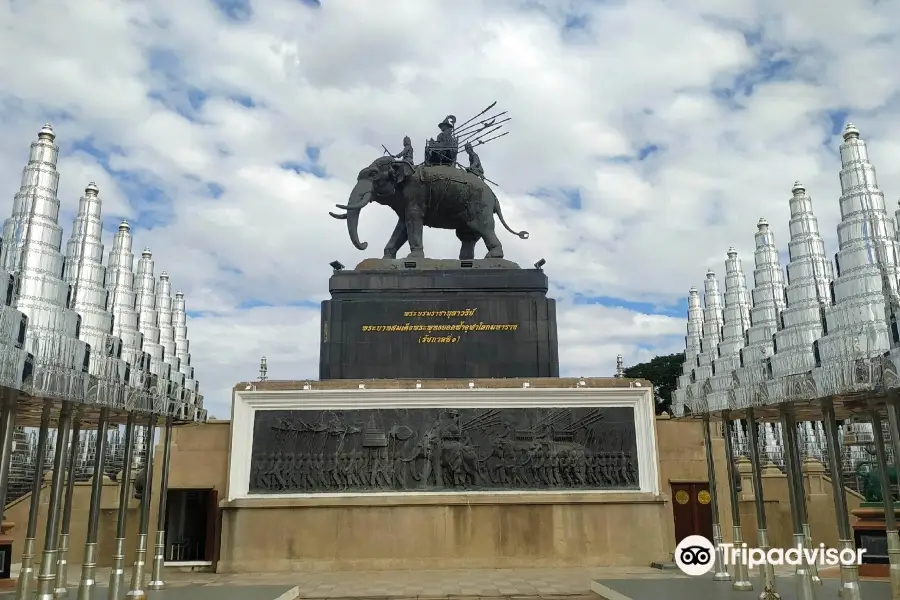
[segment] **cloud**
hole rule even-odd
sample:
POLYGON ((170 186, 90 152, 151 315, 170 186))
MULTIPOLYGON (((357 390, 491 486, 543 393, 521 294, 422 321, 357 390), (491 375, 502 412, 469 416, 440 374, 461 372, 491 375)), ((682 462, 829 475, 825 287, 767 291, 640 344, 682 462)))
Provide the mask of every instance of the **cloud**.
MULTIPOLYGON (((829 248, 834 251, 839 189, 836 123, 851 119, 860 127, 889 199, 900 189, 900 81, 893 74, 900 4, 851 0, 828 12, 813 0, 779 3, 769 0, 620 1, 400 0, 385 4, 353 0, 237 2, 31 0, 0 5, 0 190, 10 201, 18 188, 28 146, 43 121, 53 121, 61 148, 61 222, 68 235, 78 198, 91 179, 100 185, 108 236, 123 216, 134 225, 136 249, 151 246, 157 263, 186 294, 193 359, 208 401, 216 415, 227 416, 232 384, 255 376, 259 357, 267 355, 272 378, 313 378, 317 372, 319 302, 327 296, 328 262, 351 264, 376 253, 390 233, 394 217, 383 207, 367 208, 359 232, 372 245, 366 254, 351 247, 343 224, 326 216, 334 204, 343 203, 358 171, 387 147, 396 152, 404 135, 410 136, 418 154, 445 114, 467 118, 494 100, 513 117, 509 134, 480 152, 510 225, 533 234, 527 242, 502 234, 507 257, 527 266, 543 256, 559 308, 560 359, 566 375, 610 375, 620 352, 629 364, 681 349, 685 292, 711 267, 722 272, 726 249, 734 244, 751 273, 753 236, 758 218, 768 218, 781 248, 786 248, 789 190, 797 178, 809 188, 829 248)), ((458 242, 451 232, 426 231, 427 254, 455 257, 458 242)))

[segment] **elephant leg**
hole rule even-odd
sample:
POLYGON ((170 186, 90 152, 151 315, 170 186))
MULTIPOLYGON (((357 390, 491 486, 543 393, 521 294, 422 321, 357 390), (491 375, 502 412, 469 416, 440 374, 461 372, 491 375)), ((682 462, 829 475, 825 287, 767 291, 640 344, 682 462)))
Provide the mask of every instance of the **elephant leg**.
POLYGON ((461 242, 461 248, 459 256, 459 260, 473 260, 474 258, 475 246, 481 238, 480 234, 468 228, 461 228, 456 230, 456 236, 461 242))
POLYGON ((412 205, 407 208, 406 215, 406 232, 408 239, 410 250, 409 258, 424 258, 423 239, 424 212, 420 207, 412 205))
POLYGON ((402 220, 398 220, 393 232, 387 244, 384 249, 384 253, 383 258, 388 259, 395 259, 397 252, 407 241, 407 236, 406 223, 402 220))
POLYGON ((504 256, 502 245, 495 232, 493 218, 491 217, 489 221, 485 223, 477 222, 470 222, 468 225, 472 230, 477 232, 483 240, 488 250, 485 258, 503 258, 504 256))

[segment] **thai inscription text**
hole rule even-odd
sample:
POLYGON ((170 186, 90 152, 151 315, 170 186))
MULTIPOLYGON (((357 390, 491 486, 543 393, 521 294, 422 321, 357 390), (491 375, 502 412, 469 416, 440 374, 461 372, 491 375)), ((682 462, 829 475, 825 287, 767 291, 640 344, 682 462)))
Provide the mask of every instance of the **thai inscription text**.
MULTIPOLYGON (((418 338, 418 343, 458 343, 462 337, 458 333, 516 331, 520 325, 513 323, 502 324, 478 322, 468 322, 462 320, 458 322, 417 323, 409 322, 387 325, 361 325, 361 332, 417 332, 425 334, 418 338)), ((404 311, 403 316, 410 319, 425 318, 433 318, 456 319, 476 316, 477 309, 472 308, 460 310, 423 311, 404 311)))

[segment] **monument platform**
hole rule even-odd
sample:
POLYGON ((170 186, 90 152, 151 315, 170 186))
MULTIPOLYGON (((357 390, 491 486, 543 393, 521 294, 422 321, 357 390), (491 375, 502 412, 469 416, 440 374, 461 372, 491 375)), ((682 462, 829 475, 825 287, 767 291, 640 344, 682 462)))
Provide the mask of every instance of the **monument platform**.
POLYGON ((515 263, 500 258, 465 261, 425 259, 368 259, 352 270, 337 270, 328 281, 331 300, 322 302, 320 379, 373 379, 558 377, 559 373, 555 300, 547 298, 548 278, 541 269, 522 269, 515 263))
POLYGON ((646 565, 670 553, 668 498, 661 493, 653 398, 649 382, 610 378, 510 379, 271 381, 238 384, 234 391, 226 499, 220 503, 223 526, 217 572, 376 570, 410 569, 646 565), (640 522, 640 536, 632 535, 640 522))

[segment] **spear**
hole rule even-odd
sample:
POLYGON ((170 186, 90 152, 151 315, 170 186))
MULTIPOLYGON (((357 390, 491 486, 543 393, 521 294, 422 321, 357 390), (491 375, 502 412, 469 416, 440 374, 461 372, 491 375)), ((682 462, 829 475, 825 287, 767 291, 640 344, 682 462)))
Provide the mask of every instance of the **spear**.
POLYGON ((502 124, 498 124, 493 127, 483 131, 474 132, 470 135, 462 136, 462 140, 458 138, 458 144, 463 145, 468 142, 482 138, 501 129, 502 129, 502 124))
POLYGON ((484 114, 493 108, 497 103, 495 100, 493 103, 479 113, 474 116, 467 121, 463 123, 456 127, 457 130, 465 126, 484 114))
POLYGON ((486 124, 479 129, 471 129, 467 131, 462 134, 457 136, 459 138, 469 138, 483 134, 486 130, 491 128, 496 129, 500 127, 505 123, 511 120, 511 118, 507 118, 499 121, 492 121, 486 124))
POLYGON ((479 146, 498 138, 506 135, 510 132, 507 131, 486 139, 482 138, 473 139, 465 142, 460 146, 460 150, 464 148, 466 143, 472 144, 473 147, 479 146))
MULTIPOLYGON (((477 128, 478 125, 482 125, 487 124, 487 126, 492 125, 495 120, 499 117, 506 115, 509 111, 505 111, 485 118, 481 120, 464 127, 459 127, 455 128, 454 132, 458 135, 462 132, 467 132, 477 128)), ((507 121, 509 118, 507 116, 507 121)))

